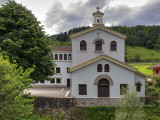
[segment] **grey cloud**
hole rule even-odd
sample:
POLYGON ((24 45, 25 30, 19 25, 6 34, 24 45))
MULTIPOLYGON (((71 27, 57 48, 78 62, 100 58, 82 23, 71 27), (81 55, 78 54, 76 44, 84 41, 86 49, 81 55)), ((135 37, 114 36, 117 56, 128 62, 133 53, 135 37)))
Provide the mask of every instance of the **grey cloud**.
POLYGON ((159 25, 160 23, 160 12, 159 5, 160 7, 160 2, 159 0, 155 0, 155 1, 150 0, 150 2, 149 2, 145 5, 141 7, 134 8, 130 8, 126 6, 120 6, 116 8, 111 8, 110 10, 106 9, 105 12, 106 13, 110 14, 110 18, 109 16, 110 21, 107 21, 105 18, 106 22, 111 22, 115 25, 124 25, 128 26, 143 25, 159 25))
POLYGON ((0 7, 3 3, 4 4, 8 2, 8 0, 0 0, 0 7))
MULTIPOLYGON (((122 6, 108 7, 109 5, 109 1, 111 0, 99 0, 99 5, 102 10, 100 11, 104 10, 104 24, 109 23, 113 23, 113 25, 124 25, 128 26, 143 25, 159 25, 160 23, 160 11, 159 7, 160 5, 160 1, 158 0, 152 0, 142 7, 130 8, 127 6, 122 6)), ((81 26, 85 25, 90 25, 94 22, 93 21, 92 13, 96 11, 97 4, 98 6, 97 0, 89 0, 85 2, 84 3, 80 1, 75 3, 73 3, 66 7, 68 8, 66 9, 65 10, 61 3, 57 3, 53 5, 51 9, 48 11, 46 20, 45 21, 47 25, 48 28, 54 28, 55 25, 57 25, 56 30, 58 33, 61 32, 68 30, 72 28, 81 26)))
MULTIPOLYGON (((58 32, 62 32, 72 28, 90 24, 93 23, 92 13, 96 11, 97 4, 97 0, 89 0, 85 2, 84 3, 80 1, 75 3, 71 3, 67 8, 68 9, 64 9, 61 3, 57 3, 53 5, 51 9, 48 11, 46 20, 45 21, 46 24, 48 28, 51 28, 56 25, 58 26, 56 31, 58 32)), ((102 0, 99 3, 100 8, 102 8, 104 7, 108 0, 102 0)))

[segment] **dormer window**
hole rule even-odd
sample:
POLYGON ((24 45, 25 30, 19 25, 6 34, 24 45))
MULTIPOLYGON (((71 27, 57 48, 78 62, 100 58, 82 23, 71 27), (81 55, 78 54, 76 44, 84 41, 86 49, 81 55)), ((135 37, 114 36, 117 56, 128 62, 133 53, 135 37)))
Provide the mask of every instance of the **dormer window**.
POLYGON ((80 43, 80 50, 87 50, 87 44, 85 40, 82 40, 80 43))
POLYGON ((101 22, 100 21, 100 17, 97 17, 96 20, 97 23, 101 22))
POLYGON ((97 40, 95 44, 95 50, 98 51, 102 51, 102 42, 99 40, 97 40))

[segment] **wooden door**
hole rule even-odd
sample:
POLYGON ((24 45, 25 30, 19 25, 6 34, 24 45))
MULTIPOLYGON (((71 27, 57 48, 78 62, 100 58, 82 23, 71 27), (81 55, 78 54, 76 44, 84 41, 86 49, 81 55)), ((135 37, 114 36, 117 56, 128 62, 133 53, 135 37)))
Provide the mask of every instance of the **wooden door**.
POLYGON ((109 81, 107 79, 103 78, 100 80, 99 79, 98 86, 98 97, 109 97, 110 96, 109 85, 109 81))

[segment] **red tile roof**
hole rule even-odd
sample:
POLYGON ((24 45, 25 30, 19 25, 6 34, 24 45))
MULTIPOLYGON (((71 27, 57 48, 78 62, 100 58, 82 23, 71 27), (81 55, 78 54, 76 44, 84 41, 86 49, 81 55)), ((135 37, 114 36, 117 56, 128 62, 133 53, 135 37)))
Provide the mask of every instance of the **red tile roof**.
POLYGON ((69 47, 53 47, 53 51, 63 52, 68 51, 72 51, 72 47, 71 46, 69 47))
POLYGON ((146 68, 148 69, 155 68, 160 68, 160 64, 155 64, 157 65, 154 65, 150 67, 146 68))

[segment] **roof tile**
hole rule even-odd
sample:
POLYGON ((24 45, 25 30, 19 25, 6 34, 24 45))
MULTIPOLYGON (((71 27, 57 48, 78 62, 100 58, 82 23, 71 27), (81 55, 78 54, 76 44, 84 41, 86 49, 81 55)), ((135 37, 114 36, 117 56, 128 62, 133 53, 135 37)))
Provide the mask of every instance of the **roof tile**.
POLYGON ((71 46, 69 47, 53 47, 53 51, 57 52, 58 51, 62 52, 65 51, 63 52, 68 51, 72 51, 72 47, 71 46))

